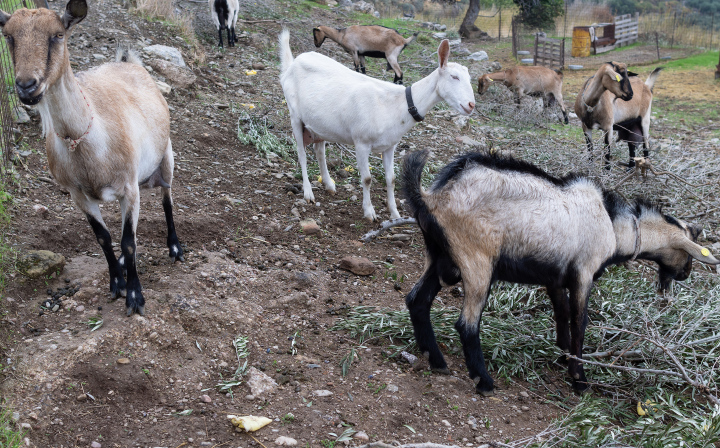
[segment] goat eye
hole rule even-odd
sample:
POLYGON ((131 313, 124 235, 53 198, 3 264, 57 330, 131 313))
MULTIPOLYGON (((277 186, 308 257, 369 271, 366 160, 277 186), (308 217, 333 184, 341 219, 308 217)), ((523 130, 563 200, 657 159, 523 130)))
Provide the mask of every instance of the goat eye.
POLYGON ((452 79, 457 80, 459 80, 459 77, 454 75, 451 75, 452 79))

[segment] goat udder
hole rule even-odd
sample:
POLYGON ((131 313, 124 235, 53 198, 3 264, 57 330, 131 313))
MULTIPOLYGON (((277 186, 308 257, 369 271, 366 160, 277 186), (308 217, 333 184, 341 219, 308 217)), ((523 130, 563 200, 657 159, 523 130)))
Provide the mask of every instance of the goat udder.
POLYGON ((314 143, 319 143, 323 141, 323 139, 321 139, 316 136, 308 129, 303 125, 303 142, 304 146, 307 146, 314 143))

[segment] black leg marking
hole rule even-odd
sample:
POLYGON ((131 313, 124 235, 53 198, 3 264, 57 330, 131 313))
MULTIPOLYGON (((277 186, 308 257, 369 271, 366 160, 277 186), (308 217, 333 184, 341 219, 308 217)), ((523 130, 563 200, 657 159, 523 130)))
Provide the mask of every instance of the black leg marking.
POLYGON ((123 275, 122 268, 115 256, 112 246, 111 236, 105 226, 98 221, 92 216, 88 214, 87 219, 104 253, 109 268, 110 282, 110 288, 111 298, 115 299, 123 295, 126 287, 126 283, 123 275))
MULTIPOLYGON (((556 345, 564 352, 569 352, 570 346, 570 334, 569 321, 570 317, 569 300, 564 288, 554 287, 547 287, 547 291, 552 303, 556 325, 556 345)), ((567 357, 563 354, 558 361, 567 365, 567 357)))
POLYGON ((438 277, 435 273, 435 269, 432 268, 427 270, 413 288, 406 298, 406 302, 413 326, 414 333, 418 347, 421 353, 428 356, 428 360, 431 370, 443 373, 449 373, 446 363, 437 343, 430 319, 430 310, 434 299, 441 287, 438 277))
POLYGON ((402 81, 403 77, 402 75, 398 77, 397 73, 396 75, 395 73, 394 81, 392 81, 396 84, 402 85, 403 83, 402 81))
POLYGON ((610 139, 612 134, 612 130, 608 131, 610 132, 607 132, 604 139, 605 143, 605 169, 610 171, 611 167, 611 158, 610 139))
POLYGON ((172 208, 172 201, 169 193, 163 195, 163 202, 162 202, 168 229, 167 243, 169 250, 169 255, 173 262, 179 261, 184 262, 185 260, 183 255, 183 251, 179 242, 175 229, 172 208))
MULTIPOLYGON (((570 318, 570 354, 578 358, 582 358, 584 336, 588 321, 587 309, 590 287, 585 287, 573 286, 571 289, 571 294, 569 302, 570 318)), ((573 388, 577 393, 583 393, 590 387, 587 381, 582 364, 578 360, 570 359, 568 365, 569 374, 572 380, 573 388)))
POLYGON ((459 333, 470 378, 475 382, 476 392, 485 396, 489 396, 493 394, 494 384, 493 380, 487 371, 479 337, 479 324, 480 320, 474 325, 465 323, 462 314, 460 318, 456 323, 455 327, 459 333))
POLYGON ((366 69, 364 65, 362 67, 361 65, 361 70, 362 74, 366 74, 366 69))
POLYGON ((128 317, 134 312, 144 315, 144 308, 145 302, 136 267, 136 254, 135 233, 133 228, 132 213, 128 213, 125 221, 121 243, 122 254, 125 259, 125 265, 127 273, 127 284, 126 307, 128 317))
POLYGON ((223 47, 222 29, 223 28, 219 28, 218 30, 219 38, 219 47, 223 47))

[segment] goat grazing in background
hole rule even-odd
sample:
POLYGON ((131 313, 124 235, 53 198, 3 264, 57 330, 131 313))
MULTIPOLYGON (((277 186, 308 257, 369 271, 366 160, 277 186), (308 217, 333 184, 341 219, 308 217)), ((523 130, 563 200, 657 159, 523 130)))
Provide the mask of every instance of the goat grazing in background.
POLYGON ((312 143, 318 160, 324 188, 334 194, 335 185, 328 172, 325 157, 325 141, 355 145, 357 163, 363 187, 363 203, 364 217, 372 221, 377 218, 370 196, 371 175, 369 169, 370 153, 381 153, 385 173, 388 206, 392 218, 399 218, 394 195, 394 151, 402 136, 419 121, 437 103, 444 100, 459 113, 470 116, 475 107, 474 96, 467 68, 455 63, 448 62, 450 44, 445 39, 438 48, 439 67, 429 75, 410 86, 404 87, 358 74, 329 58, 316 52, 304 53, 293 59, 287 30, 283 30, 279 39, 280 58, 282 65, 280 80, 289 110, 293 133, 297 142, 297 150, 303 178, 304 197, 309 203, 315 200, 307 173, 305 147, 312 143))
POLYGON ((168 230, 167 244, 173 261, 183 260, 183 252, 175 231, 172 212, 171 186, 173 174, 173 162, 168 105, 153 80, 134 55, 118 55, 137 63, 108 63, 74 76, 69 60, 67 41, 72 28, 86 17, 88 8, 85 0, 70 0, 62 17, 48 9, 21 9, 10 15, 0 10, 0 24, 14 63, 16 89, 21 103, 36 106, 41 115, 49 168, 56 181, 67 189, 80 210, 86 215, 109 265, 110 289, 113 299, 125 294, 127 314, 144 313, 145 302, 136 268, 136 231, 140 200, 139 188, 162 187, 163 204, 168 230), (116 259, 109 233, 103 221, 99 203, 113 200, 120 201, 122 219, 121 258, 116 259), (123 267, 127 272, 127 283, 123 276, 123 267))
POLYGON ((649 157, 649 128, 654 84, 662 68, 656 68, 643 83, 636 74, 627 72, 625 64, 609 62, 602 65, 595 75, 586 81, 575 103, 575 111, 581 122, 589 152, 593 150, 592 137, 592 129, 597 126, 605 133, 605 168, 610 170, 610 148, 613 129, 617 130, 619 139, 628 142, 629 154, 629 167, 635 167, 635 148, 642 143, 644 157, 649 157), (625 101, 615 101, 618 96, 625 101))
MULTIPOLYGON (((685 280, 691 274, 693 258, 708 264, 720 264, 709 251, 696 243, 700 229, 663 214, 643 199, 629 203, 616 193, 603 190, 589 179, 573 175, 556 179, 533 165, 514 159, 475 154, 460 156, 441 170, 427 193, 421 187, 421 175, 428 156, 428 152, 414 152, 405 157, 403 165, 402 186, 408 204, 422 231, 427 249, 425 271, 406 299, 418 347, 428 359, 431 369, 447 373, 447 365, 437 344, 430 321, 430 307, 441 287, 463 281, 465 297, 460 317, 455 326, 460 336, 470 377, 474 380, 477 393, 492 394, 493 382, 486 369, 479 337, 479 324, 492 285, 496 280, 545 285, 553 306, 557 332, 557 345, 564 352, 581 359, 589 296, 593 282, 602 275, 605 267, 638 258, 656 262, 659 266, 659 286, 662 291, 668 288, 672 280, 685 280)), ((582 365, 577 359, 569 358, 569 371, 575 391, 581 392, 588 388, 582 365)))
POLYGON ((378 25, 355 25, 342 29, 337 29, 325 26, 319 26, 313 29, 315 47, 319 48, 326 38, 333 40, 352 56, 356 72, 360 71, 364 74, 366 73, 365 62, 365 57, 385 58, 387 62, 387 70, 393 70, 395 74, 394 83, 402 84, 403 74, 397 60, 403 49, 417 37, 417 32, 407 39, 402 37, 396 30, 378 25))
POLYGON ((568 116, 562 95, 563 71, 555 70, 540 66, 519 66, 498 72, 483 75, 478 78, 478 94, 483 95, 493 82, 500 82, 515 93, 518 109, 521 104, 521 100, 524 95, 542 96, 544 109, 551 107, 557 102, 563 114, 564 124, 568 124, 568 116))
POLYGON ((238 18, 239 6, 238 0, 208 0, 212 19, 218 32, 219 40, 218 47, 223 47, 222 31, 227 29, 228 41, 228 46, 233 48, 237 40, 235 30, 238 18))

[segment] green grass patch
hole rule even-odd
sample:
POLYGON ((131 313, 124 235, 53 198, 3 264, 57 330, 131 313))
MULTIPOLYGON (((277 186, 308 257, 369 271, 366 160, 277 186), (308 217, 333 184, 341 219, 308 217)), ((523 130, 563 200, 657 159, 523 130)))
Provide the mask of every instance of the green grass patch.
POLYGON ((5 448, 19 448, 24 445, 23 440, 24 433, 11 429, 16 425, 12 418, 12 411, 4 404, 0 404, 0 447, 5 448))
POLYGON ((708 51, 708 52, 697 54, 686 58, 668 61, 663 65, 667 69, 677 69, 681 70, 703 68, 713 68, 718 64, 718 60, 720 56, 720 52, 716 51, 708 51))

